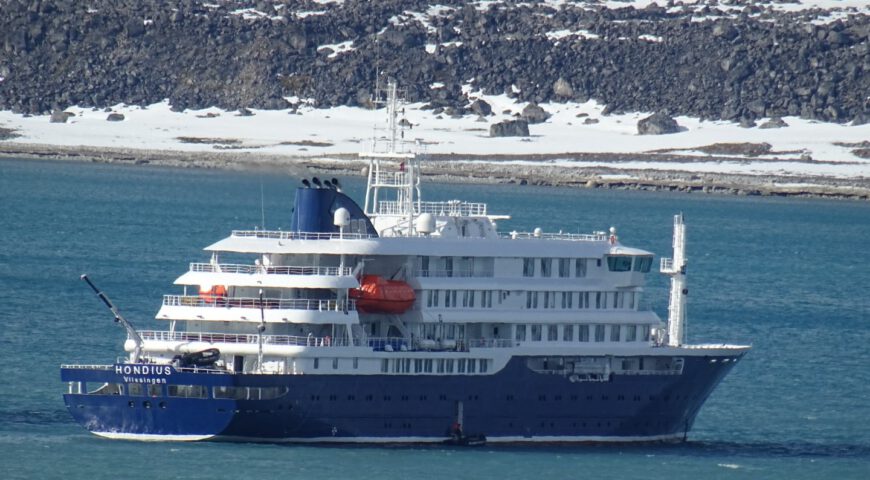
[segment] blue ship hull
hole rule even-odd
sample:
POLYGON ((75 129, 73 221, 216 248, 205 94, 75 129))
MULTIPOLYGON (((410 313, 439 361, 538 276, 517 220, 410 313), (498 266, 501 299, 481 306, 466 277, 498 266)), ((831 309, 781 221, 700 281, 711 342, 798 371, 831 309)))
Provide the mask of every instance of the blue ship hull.
MULTIPOLYGON (((712 357, 686 357, 682 374, 610 375, 606 381, 571 381, 567 376, 538 373, 527 368, 524 357, 515 357, 497 374, 474 376, 354 375, 264 375, 175 372, 169 384, 202 385, 211 389, 230 387, 280 388, 280 397, 264 400, 212 398, 184 398, 167 396, 165 386, 156 397, 65 393, 64 400, 73 417, 91 432, 115 438, 158 439, 329 442, 439 442, 447 439, 460 409, 465 434, 484 434, 490 442, 550 442, 679 440, 685 438, 703 402, 736 362, 711 361, 712 357)), ((124 383, 124 376, 110 369, 98 370, 63 368, 62 379, 67 382, 124 383)))

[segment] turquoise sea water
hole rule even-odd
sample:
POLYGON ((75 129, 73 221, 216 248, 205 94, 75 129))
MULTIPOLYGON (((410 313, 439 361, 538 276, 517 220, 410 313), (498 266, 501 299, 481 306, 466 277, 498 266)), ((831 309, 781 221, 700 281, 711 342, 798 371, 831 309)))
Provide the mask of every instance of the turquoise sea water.
MULTIPOLYGON (((302 478, 429 479, 458 478, 666 478, 870 478, 870 203, 598 191, 506 186, 428 185, 423 190, 427 200, 461 199, 489 202, 490 212, 513 215, 499 230, 588 232, 617 226, 622 242, 669 257, 673 213, 684 212, 688 228, 690 342, 752 343, 754 348, 709 398, 685 444, 645 446, 500 447, 465 449, 434 447, 317 447, 288 445, 147 443, 101 440, 72 422, 63 405, 58 367, 62 363, 110 363, 120 353, 124 332, 78 277, 85 272, 111 297, 126 317, 142 328, 164 328, 153 319, 163 294, 177 292, 172 282, 191 262, 209 258, 201 249, 237 229, 259 226, 264 212, 266 228, 287 228, 296 178, 274 173, 250 173, 0 160, 0 361, 0 478, 302 478)), ((651 273, 646 298, 652 308, 666 317, 667 279, 651 273)), ((361 199, 362 183, 348 179, 351 195, 361 199)))

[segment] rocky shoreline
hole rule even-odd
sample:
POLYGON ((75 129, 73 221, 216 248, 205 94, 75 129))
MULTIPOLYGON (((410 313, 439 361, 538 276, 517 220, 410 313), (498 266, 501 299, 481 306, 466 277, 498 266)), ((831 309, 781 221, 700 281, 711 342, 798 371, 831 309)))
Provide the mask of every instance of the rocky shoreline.
MULTIPOLYGON (((542 155, 538 157, 503 155, 431 155, 427 157, 423 178, 427 180, 447 183, 500 184, 653 191, 731 195, 844 199, 870 201, 870 179, 854 178, 770 176, 717 173, 706 174, 681 170, 679 165, 692 162, 695 157, 665 153, 626 154, 618 153, 566 153, 557 155, 542 155), (607 161, 610 165, 637 160, 674 163, 674 170, 660 170, 607 167, 570 167, 555 165, 550 160, 557 159, 607 161), (523 160, 523 165, 507 162, 523 160)), ((0 143, 0 158, 92 162, 109 164, 233 170, 268 170, 300 177, 319 175, 363 176, 368 164, 354 154, 296 157, 249 152, 198 152, 51 146, 20 143, 0 143)), ((705 157, 703 161, 734 161, 735 157, 705 157)))
POLYGON ((862 9, 781 9, 778 4, 795 0, 739 0, 663 1, 640 8, 618 8, 593 0, 553 5, 548 2, 484 2, 401 0, 318 2, 308 0, 230 1, 91 0, 87 2, 8 0, 0 12, 0 109, 39 115, 71 106, 106 108, 120 103, 145 106, 167 99, 176 111, 216 106, 225 110, 294 108, 304 99, 318 108, 368 105, 378 76, 397 78, 409 102, 419 102, 448 115, 477 115, 469 92, 509 96, 520 103, 584 102, 592 98, 607 107, 606 113, 643 111, 731 121, 752 126, 760 118, 791 116, 858 125, 870 122, 870 102, 867 97, 870 62, 870 16, 862 9))

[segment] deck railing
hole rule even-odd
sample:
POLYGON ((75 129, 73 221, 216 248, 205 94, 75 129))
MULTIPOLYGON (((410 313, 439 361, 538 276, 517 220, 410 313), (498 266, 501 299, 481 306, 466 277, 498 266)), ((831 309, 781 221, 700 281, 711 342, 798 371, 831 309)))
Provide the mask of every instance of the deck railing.
MULTIPOLYGON (((430 202, 414 202, 413 206, 415 214, 428 213, 438 216, 486 216, 487 208, 487 204, 481 203, 462 202, 457 200, 452 201, 430 202)), ((404 209, 405 204, 394 201, 380 201, 378 204, 378 214, 397 215, 406 213, 404 209)))
MULTIPOLYGON (((508 348, 516 346, 514 341, 507 339, 486 339, 452 340, 445 342, 450 348, 439 348, 437 342, 432 341, 432 346, 419 341, 413 341, 400 337, 371 337, 364 340, 355 337, 351 346, 346 337, 273 335, 263 335, 264 344, 275 345, 317 347, 328 347, 367 346, 377 351, 466 351, 470 348, 508 348)), ((138 332, 143 339, 149 341, 167 341, 246 344, 258 344, 258 334, 167 331, 147 330, 142 330, 138 332)))
POLYGON ((356 300, 350 299, 341 301, 333 299, 322 300, 316 299, 276 299, 266 298, 261 301, 259 298, 238 298, 234 297, 204 296, 164 295, 163 306, 178 306, 222 308, 239 308, 304 310, 325 311, 351 311, 356 310, 356 300))
POLYGON ((268 267, 253 265, 231 264, 190 263, 190 272, 224 273, 243 274, 258 274, 297 275, 349 276, 351 273, 351 268, 306 266, 266 266, 268 267))
POLYGON ((605 234, 586 234, 556 233, 515 232, 510 232, 508 233, 500 233, 499 236, 504 239, 540 239, 559 240, 582 241, 607 241, 609 237, 605 234))
POLYGON ((286 240, 314 240, 345 239, 362 239, 373 238, 376 236, 365 233, 352 233, 346 232, 342 234, 335 232, 295 232, 281 231, 259 230, 233 230, 230 236, 237 237, 247 237, 286 240))

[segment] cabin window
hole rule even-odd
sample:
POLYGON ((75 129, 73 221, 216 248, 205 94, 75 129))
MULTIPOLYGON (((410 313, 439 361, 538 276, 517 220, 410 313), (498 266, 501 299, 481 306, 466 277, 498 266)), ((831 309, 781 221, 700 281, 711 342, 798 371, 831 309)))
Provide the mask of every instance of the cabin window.
POLYGON ((544 300, 543 304, 544 308, 550 308, 551 294, 551 292, 547 291, 549 292, 544 292, 544 296, 543 300, 544 300))
POLYGON ((620 341, 620 337, 621 329, 620 325, 611 325, 610 328, 610 341, 614 342, 618 342, 620 341))
POLYGON ((383 373, 387 373, 389 369, 388 367, 389 365, 389 360, 387 359, 382 359, 381 364, 381 372, 383 373))
POLYGON ((313 361, 313 367, 314 369, 318 369, 319 367, 319 358, 314 358, 313 361))
POLYGON ((332 368, 334 369, 338 369, 339 358, 333 358, 332 364, 332 368))
POLYGON ((162 385, 156 384, 149 384, 147 387, 148 396, 155 397, 162 396, 163 394, 163 390, 162 385))
POLYGON ((434 294, 432 290, 428 290, 427 293, 427 302, 426 306, 428 307, 432 307, 433 305, 433 300, 434 294))
POLYGON ((468 306, 469 308, 473 308, 475 304, 475 292, 476 291, 472 290, 467 292, 468 296, 468 306))
POLYGON ((444 264, 445 276, 450 277, 454 276, 453 275, 453 258, 451 257, 444 257, 443 260, 444 260, 444 264))
POLYGON ((641 328, 642 340, 645 341, 649 341, 650 339, 650 326, 648 325, 643 325, 641 328))
POLYGON ((480 359, 480 367, 479 369, 480 373, 486 373, 488 370, 488 364, 489 360, 485 359, 480 359))
POLYGON ((570 276, 570 259, 566 258, 560 258, 558 266, 559 268, 559 278, 566 278, 570 276))
POLYGON ((469 359, 468 362, 468 373, 475 373, 476 371, 476 366, 477 360, 475 359, 469 359))
POLYGON ((421 258, 420 256, 421 273, 420 271, 422 277, 428 277, 429 275, 429 269, 430 257, 428 256, 422 256, 421 258))
POLYGON ((604 342, 605 338, 605 325, 595 325, 595 342, 604 342))
POLYGON ((637 337, 637 326, 635 325, 628 325, 626 328, 626 341, 628 342, 632 342, 636 341, 637 337))
POLYGON ((620 298, 621 296, 619 292, 615 292, 612 294, 613 298, 613 308, 616 309, 621 307, 621 303, 620 298))
POLYGON ((563 328, 563 341, 572 341, 573 339, 573 325, 564 325, 563 328))
POLYGON ((433 365, 433 360, 431 359, 425 359, 424 362, 424 372, 427 373, 432 373, 433 365))
POLYGON ((534 258, 523 258, 523 277, 533 277, 534 273, 535 265, 534 258))
POLYGON ((469 290, 465 290, 463 291, 462 300, 462 306, 467 309, 469 302, 469 290))
POLYGON ((207 394, 206 387, 201 385, 168 385, 168 396, 172 397, 193 398, 206 398, 207 394))
POLYGON ((445 365, 446 373, 450 373, 452 374, 454 370, 454 359, 447 359, 445 365))
POLYGON ((542 326, 540 325, 532 325, 531 328, 531 340, 534 341, 541 341, 542 339, 542 326))
POLYGON ((589 292, 579 292, 578 295, 578 308, 580 308, 584 309, 589 308, 590 302, 590 297, 589 292))
POLYGON ((585 277, 587 268, 587 258, 576 258, 575 261, 575 277, 585 277))
POLYGON ((438 359, 436 362, 436 373, 444 373, 445 369, 445 359, 438 359))
POLYGON ((589 325, 579 325, 578 328, 578 341, 583 342, 588 342, 589 340, 589 325))
POLYGON ((596 296, 595 294, 596 300, 596 304, 595 308, 597 309, 601 309, 602 307, 602 292, 596 292, 596 296))
POLYGON ((541 270, 541 277, 552 277, 552 258, 540 258, 541 270))
POLYGON ((607 256, 608 268, 610 271, 617 272, 623 272, 630 271, 632 267, 632 257, 628 256, 607 256))
POLYGON ((556 325, 549 325, 548 328, 548 341, 557 341, 558 339, 558 326, 556 325))
POLYGON ((627 300, 627 308, 630 309, 634 310, 635 308, 635 292, 626 292, 627 300))
POLYGON ((638 256, 634 258, 634 266, 633 270, 639 272, 644 273, 648 273, 651 268, 653 257, 651 256, 638 256))
POLYGON ((561 295, 561 308, 564 309, 571 308, 572 304, 573 292, 562 292, 561 295))
POLYGON ((144 389, 142 384, 127 384, 127 394, 130 396, 144 396, 144 389))
POLYGON ((515 340, 518 341, 525 341, 526 339, 526 325, 516 325, 515 328, 515 340))
POLYGON ((466 359, 458 359, 457 362, 457 373, 465 373, 466 371, 466 363, 467 363, 466 359))

